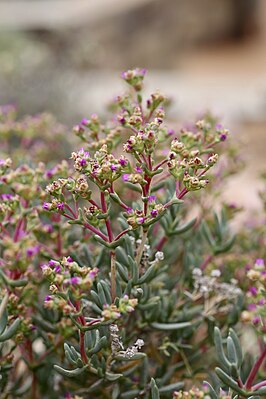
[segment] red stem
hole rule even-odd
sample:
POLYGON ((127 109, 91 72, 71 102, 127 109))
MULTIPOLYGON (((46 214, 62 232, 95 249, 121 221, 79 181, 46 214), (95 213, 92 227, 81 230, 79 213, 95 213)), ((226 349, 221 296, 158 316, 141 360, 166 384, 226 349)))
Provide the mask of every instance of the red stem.
MULTIPOLYGON (((109 217, 108 217, 105 221, 106 226, 108 235, 109 242, 112 242, 113 238, 113 236, 110 222, 109 217)), ((105 193, 101 191, 101 203, 103 212, 106 213, 107 211, 107 207, 105 198, 104 194, 105 193)))
POLYGON ((150 111, 146 119, 145 120, 146 123, 149 122, 150 118, 151 118, 154 111, 154 109, 150 110, 150 111))
POLYGON ((75 213, 72 209, 68 204, 65 204, 66 209, 68 209, 72 216, 76 219, 78 215, 76 214, 75 213))
POLYGON ((82 361, 86 364, 88 364, 88 360, 89 361, 86 353, 85 346, 85 338, 84 340, 85 333, 81 331, 79 332, 80 336, 80 350, 82 361))
POLYGON ((115 237, 114 241, 116 241, 120 238, 125 234, 129 232, 131 229, 129 228, 125 230, 120 233, 115 237))
POLYGON ((75 218, 74 218, 69 215, 65 213, 61 214, 68 219, 73 220, 75 220, 75 218))
POLYGON ((151 172, 152 170, 152 160, 151 155, 148 155, 148 166, 150 170, 151 172))
MULTIPOLYGON (((119 196, 119 203, 118 203, 121 207, 127 211, 131 208, 125 204, 121 199, 119 196)), ((114 192, 113 183, 110 189, 110 193, 116 193, 114 192)))
POLYGON ((178 197, 176 198, 181 199, 188 193, 188 191, 185 187, 178 196, 178 197))
MULTIPOLYGON (((91 231, 97 235, 99 235, 103 240, 108 241, 108 237, 99 230, 87 223, 84 223, 83 226, 87 229, 91 231)), ((67 218, 71 220, 75 220, 75 219, 65 213, 62 214, 62 215, 67 218)))
POLYGON ((19 237, 20 231, 23 224, 24 219, 22 218, 21 218, 16 226, 14 234, 14 242, 17 242, 19 237))
POLYGON ((163 236, 160 240, 156 247, 157 252, 158 251, 162 251, 160 250, 162 249, 164 245, 167 240, 167 237, 165 236, 163 236))
POLYGON ((154 171, 158 170, 160 167, 166 163, 167 163, 168 160, 166 159, 162 161, 158 164, 157 165, 156 167, 155 165, 154 171))
POLYGON ((96 227, 90 225, 87 223, 83 224, 84 227, 93 232, 97 235, 99 235, 103 240, 108 241, 108 237, 99 230, 95 228, 96 227))
POLYGON ((266 386, 266 380, 262 381, 259 383, 253 386, 252 387, 253 392, 254 391, 265 386, 266 386))
POLYGON ((243 388, 243 383, 240 377, 239 377, 237 381, 239 387, 242 388, 243 388))
MULTIPOLYGON (((178 197, 176 198, 181 199, 188 193, 188 191, 185 187, 178 196, 178 197)), ((167 202, 164 206, 165 210, 166 209, 172 205, 173 204, 172 200, 171 200, 167 202)))
POLYGON ((211 262, 213 258, 213 255, 209 255, 205 260, 200 266, 201 271, 202 270, 206 270, 205 269, 209 262, 211 262))
POLYGON ((252 383, 256 377, 258 371, 264 360, 266 356, 266 345, 265 347, 261 354, 253 366, 247 379, 245 385, 246 389, 250 389, 252 385, 252 383))
POLYGON ((89 202, 93 205, 98 209, 99 209, 99 207, 97 203, 93 200, 90 199, 89 202))

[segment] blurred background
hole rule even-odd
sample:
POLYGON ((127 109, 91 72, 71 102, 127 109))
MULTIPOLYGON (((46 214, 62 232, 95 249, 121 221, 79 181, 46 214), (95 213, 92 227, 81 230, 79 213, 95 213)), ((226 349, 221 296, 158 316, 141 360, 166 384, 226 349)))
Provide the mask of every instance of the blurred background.
POLYGON ((208 109, 218 115, 240 141, 248 166, 233 182, 225 194, 230 200, 237 196, 239 203, 252 208, 258 205, 257 192, 260 186, 258 176, 265 166, 266 134, 266 0, 25 0, 1 0, 0 5, 0 104, 15 103, 21 115, 47 111, 52 113, 71 130, 72 125, 94 112, 104 115, 105 106, 114 95, 123 91, 124 87, 119 78, 120 72, 129 68, 139 67, 148 68, 147 93, 158 88, 174 100, 169 115, 172 119, 185 122, 208 109))

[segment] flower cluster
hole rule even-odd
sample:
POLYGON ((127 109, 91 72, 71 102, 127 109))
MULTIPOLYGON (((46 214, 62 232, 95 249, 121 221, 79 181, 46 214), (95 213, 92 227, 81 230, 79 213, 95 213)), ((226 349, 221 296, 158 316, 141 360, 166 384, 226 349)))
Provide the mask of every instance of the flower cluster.
MULTIPOLYGON (((175 391, 173 395, 173 399, 211 399, 212 397, 210 393, 208 388, 206 389, 200 389, 196 387, 192 387, 189 391, 175 391)), ((218 397, 218 395, 217 394, 217 398, 222 399, 231 399, 231 397, 230 393, 226 393, 225 391, 221 389, 218 397)))
POLYGON ((89 153, 82 148, 77 153, 73 152, 70 158, 74 160, 74 166, 77 171, 89 176, 93 181, 102 185, 105 181, 113 182, 119 178, 127 169, 128 164, 128 160, 122 155, 118 160, 111 154, 110 154, 107 146, 105 143, 94 155, 92 158, 89 153))
POLYGON ((197 146, 195 150, 195 142, 199 140, 193 137, 198 137, 198 134, 190 132, 184 132, 183 130, 180 140, 176 138, 171 142, 171 150, 168 156, 168 164, 169 172, 177 179, 182 179, 185 187, 188 191, 198 190, 205 187, 208 183, 208 181, 205 177, 205 173, 213 166, 215 165, 218 160, 218 154, 214 154, 205 159, 201 158, 200 155, 202 155, 206 158, 204 149, 197 146))
POLYGON ((133 229, 137 229, 139 226, 143 226, 144 228, 149 226, 158 220, 158 218, 162 216, 166 210, 166 208, 161 204, 157 204, 155 203, 156 197, 154 196, 149 196, 147 201, 148 205, 147 211, 142 210, 138 209, 133 210, 132 208, 127 211, 124 215, 126 217, 127 221, 127 222, 133 229))
POLYGON ((124 125, 128 125, 133 127, 137 132, 136 134, 131 136, 124 145, 124 151, 128 153, 141 154, 151 154, 157 144, 160 130, 159 129, 162 123, 163 123, 164 113, 163 109, 159 110, 155 113, 155 117, 152 122, 146 124, 141 115, 142 115, 139 106, 135 110, 134 118, 131 116, 128 120, 125 114, 119 121, 123 120, 124 125))
POLYGON ((175 391, 173 394, 173 399, 211 399, 211 396, 204 390, 194 387, 193 387, 188 391, 175 391))
POLYGON ((263 259, 259 258, 255 262, 254 266, 248 270, 247 275, 251 285, 249 287, 247 294, 248 303, 247 306, 247 310, 243 310, 241 317, 244 322, 251 322, 260 332, 265 333, 266 331, 266 314, 265 309, 266 299, 265 295, 266 279, 266 269, 265 264, 263 259))
POLYGON ((19 205, 19 201, 20 199, 18 195, 6 194, 2 194, 0 197, 1 197, 0 210, 0 214, 6 214, 15 210, 15 208, 19 205))
POLYGON ((200 268, 194 268, 192 273, 194 281, 194 288, 198 291, 204 295, 208 296, 215 292, 229 299, 234 298, 240 294, 241 294, 241 289, 237 285, 237 281, 232 279, 230 283, 219 282, 218 279, 221 275, 220 270, 216 269, 212 270, 210 276, 204 275, 200 268))
POLYGON ((136 68, 136 69, 123 72, 122 75, 121 75, 124 80, 137 91, 139 91, 142 89, 143 85, 143 80, 145 76, 146 72, 146 69, 144 69, 136 68))
MULTIPOLYGON (((59 295, 72 293, 75 297, 80 299, 84 294, 88 293, 97 275, 99 270, 96 268, 82 267, 70 257, 63 257, 61 261, 51 260, 46 264, 40 265, 44 276, 47 277, 50 283, 50 291, 54 294, 59 295)), ((51 298, 47 298, 46 302, 50 303, 51 298)))
POLYGON ((101 123, 98 116, 96 114, 92 114, 90 119, 84 118, 78 125, 74 126, 73 131, 75 135, 79 137, 82 141, 86 143, 87 148, 93 151, 98 150, 104 145, 108 145, 107 146, 110 150, 116 146, 116 144, 120 142, 121 134, 123 129, 119 126, 114 126, 110 127, 101 123))
POLYGON ((119 302, 117 306, 113 304, 110 305, 106 304, 104 305, 104 309, 102 312, 102 316, 104 320, 112 320, 119 319, 123 313, 124 314, 125 314, 133 312, 138 303, 138 299, 134 298, 130 299, 128 295, 124 295, 123 297, 119 299, 119 302))
POLYGON ((141 339, 137 339, 134 345, 131 346, 124 351, 120 351, 120 353, 118 353, 126 358, 130 359, 134 357, 144 345, 144 341, 141 339))
POLYGON ((134 345, 131 346, 124 350, 124 346, 121 340, 121 338, 119 334, 119 329, 117 325, 116 324, 112 324, 109 328, 112 342, 111 341, 112 354, 113 356, 118 355, 119 355, 127 359, 135 358, 134 357, 144 345, 144 341, 141 339, 137 339, 134 345))
POLYGON ((5 173, 7 169, 11 167, 12 163, 12 162, 11 158, 8 158, 4 159, 0 159, 0 173, 3 174, 5 173))
POLYGON ((206 315, 217 313, 217 312, 222 313, 231 311, 234 307, 235 302, 242 292, 238 285, 238 281, 234 279, 231 279, 230 283, 219 281, 221 274, 220 270, 216 269, 211 271, 210 275, 204 275, 201 269, 195 267, 192 272, 193 280, 193 284, 195 291, 195 293, 199 293, 204 299, 204 311, 206 315))

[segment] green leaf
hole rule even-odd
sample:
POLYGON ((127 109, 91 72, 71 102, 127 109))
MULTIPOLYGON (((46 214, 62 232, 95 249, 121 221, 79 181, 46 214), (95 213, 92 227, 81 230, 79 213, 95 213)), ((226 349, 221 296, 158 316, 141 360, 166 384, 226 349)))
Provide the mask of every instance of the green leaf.
POLYGON ((218 359, 222 366, 228 371, 230 370, 230 363, 226 357, 224 352, 222 343, 222 339, 220 331, 218 327, 215 327, 214 330, 214 341, 216 349, 217 355, 218 355, 218 359))
POLYGON ((71 364, 74 366, 77 366, 77 361, 72 357, 72 353, 67 343, 64 343, 65 356, 66 358, 69 362, 71 364))
POLYGON ((153 322, 155 323, 151 323, 151 327, 156 328, 154 329, 162 330, 166 331, 183 329, 192 325, 191 322, 170 323, 163 323, 153 322))
POLYGON ((193 227, 197 220, 197 218, 195 218, 185 224, 168 233, 169 236, 178 235, 183 233, 187 231, 192 227, 193 227))
POLYGON ((0 270, 0 278, 1 276, 3 280, 8 286, 15 287, 22 287, 28 284, 28 280, 24 279, 15 280, 9 279, 1 269, 0 270))
POLYGON ((105 375, 105 376, 107 380, 113 382, 111 381, 115 381, 124 376, 122 375, 124 374, 115 374, 110 372, 106 372, 105 375))
POLYGON ((149 282, 153 279, 154 275, 154 271, 156 270, 156 265, 154 264, 149 267, 144 274, 144 275, 141 276, 138 281, 138 284, 148 283, 149 282))
POLYGON ((257 389, 259 390, 254 391, 254 395, 255 394, 259 396, 261 396, 266 395, 266 387, 262 387, 262 388, 257 389))
POLYGON ((58 331, 57 327, 51 323, 44 319, 40 317, 33 315, 32 318, 35 324, 40 327, 40 328, 46 332, 57 333, 58 331))
POLYGON ((101 349, 107 345, 107 338, 108 337, 105 336, 101 337, 99 341, 95 344, 94 348, 91 349, 87 352, 90 354, 94 354, 100 351, 101 349))
POLYGON ((228 387, 240 394, 244 396, 248 395, 247 394, 244 390, 239 387, 237 382, 235 381, 227 374, 221 369, 218 366, 217 368, 216 366, 215 371, 220 380, 228 387))
POLYGON ((99 235, 96 234, 92 237, 94 237, 94 239, 105 247, 109 249, 111 249, 111 248, 110 244, 99 236, 99 235))
POLYGON ((110 291, 110 286, 106 281, 102 280, 100 282, 103 288, 108 305, 109 304, 113 303, 112 302, 110 291))
POLYGON ((69 348, 71 352, 72 356, 74 359, 76 361, 81 358, 80 354, 78 353, 74 347, 75 346, 69 346, 69 348))
POLYGON ((160 399, 160 397, 159 390, 154 379, 152 377, 151 382, 151 398, 154 399, 160 399))
POLYGON ((85 332, 84 338, 85 346, 87 349, 91 349, 94 346, 96 338, 96 331, 99 331, 97 330, 93 330, 85 332))
POLYGON ((94 383, 88 388, 83 389, 79 389, 78 393, 81 395, 85 395, 90 393, 96 390, 97 388, 102 387, 104 381, 105 380, 101 378, 101 379, 98 380, 94 383))
MULTIPOLYGON (((126 254, 124 249, 120 247, 119 246, 116 250, 116 256, 119 263, 120 261, 121 265, 125 265, 127 268, 129 265, 128 258, 126 254)), ((126 239, 125 240, 126 242, 126 239)))
POLYGON ((144 388, 147 385, 149 372, 149 364, 147 356, 145 356, 145 358, 143 360, 142 367, 140 375, 140 387, 144 388))
POLYGON ((16 398, 21 396, 25 394, 32 386, 32 378, 28 377, 25 381, 18 389, 14 390, 13 389, 11 390, 12 396, 16 398))
POLYGON ((99 298, 101 305, 102 306, 107 304, 107 299, 106 299, 104 291, 102 286, 100 282, 98 282, 97 285, 97 290, 99 298))
POLYGON ((128 273, 126 268, 123 266, 122 266, 120 262, 116 262, 118 272, 121 277, 123 281, 127 283, 129 279, 128 273))
POLYGON ((92 298, 94 302, 94 305, 97 305, 99 309, 99 310, 101 314, 101 309, 100 309, 102 306, 99 296, 94 290, 91 290, 90 293, 92 298))
POLYGON ((8 320, 8 314, 6 308, 3 312, 2 316, 0 320, 0 336, 3 333, 6 328, 8 320))
POLYGON ((77 368, 72 370, 68 370, 61 367, 57 365, 54 365, 54 368, 57 372, 66 377, 73 378, 82 374, 89 366, 90 365, 85 365, 85 366, 81 368, 77 368))
POLYGON ((139 390, 138 390, 134 389, 136 390, 132 390, 122 393, 121 395, 121 399, 132 399, 136 398, 139 393, 139 390))
POLYGON ((21 319, 19 318, 18 318, 11 324, 12 325, 8 327, 5 332, 0 335, 0 342, 3 342, 8 340, 12 338, 16 333, 21 323, 21 319))
POLYGON ((220 242, 222 242, 223 236, 223 227, 220 222, 220 220, 216 212, 214 214, 215 224, 215 228, 219 243, 220 242))
POLYGON ((237 364, 237 357, 236 350, 233 339, 229 336, 227 339, 227 349, 228 359, 230 363, 234 363, 237 364))
POLYGON ((217 255, 221 253, 224 253, 230 250, 234 244, 235 240, 235 238, 237 237, 233 236, 225 242, 224 245, 219 246, 215 246, 214 249, 214 254, 217 255))
POLYGON ((129 263, 132 276, 132 282, 134 285, 138 283, 139 276, 139 272, 137 263, 132 258, 130 255, 128 255, 129 263))
POLYGON ((162 394, 173 393, 171 392, 176 391, 182 389, 184 387, 184 383, 182 382, 175 382, 177 383, 170 384, 161 388, 159 388, 159 393, 162 394))
MULTIPOLYGON (((134 257, 134 245, 133 247, 132 242, 129 235, 128 234, 125 238, 124 243, 125 241, 126 249, 125 247, 126 253, 127 255, 131 256, 132 260, 134 257)), ((127 261, 124 263, 129 265, 128 259, 127 257, 127 261)))
POLYGON ((201 226, 202 231, 204 236, 211 247, 214 248, 216 244, 213 238, 210 230, 206 222, 203 219, 201 226))
POLYGON ((243 360, 243 355, 241 345, 236 333, 235 332, 231 327, 229 330, 229 335, 232 339, 233 340, 236 352, 237 360, 237 365, 239 368, 242 364, 243 360))
POLYGON ((117 360, 128 361, 130 361, 142 359, 147 356, 146 355, 146 354, 141 352, 137 352, 139 353, 136 353, 132 356, 131 357, 127 357, 122 354, 119 354, 115 356, 116 361, 117 360))
POLYGON ((209 392, 209 393, 211 397, 211 399, 219 399, 218 395, 215 391, 211 384, 206 381, 203 381, 203 383, 208 385, 210 391, 209 392))

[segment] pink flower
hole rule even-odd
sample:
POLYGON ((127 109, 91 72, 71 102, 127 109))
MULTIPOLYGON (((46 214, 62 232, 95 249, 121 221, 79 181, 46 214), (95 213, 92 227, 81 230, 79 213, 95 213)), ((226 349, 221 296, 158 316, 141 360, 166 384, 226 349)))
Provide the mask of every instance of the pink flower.
POLYGON ((47 295, 45 298, 44 302, 48 302, 52 300, 52 296, 51 295, 47 295))
POLYGON ((128 162, 127 159, 126 159, 122 157, 120 157, 119 162, 121 166, 126 166, 128 162))
POLYGON ((33 247, 29 247, 26 251, 27 256, 30 257, 31 257, 39 252, 39 246, 35 246, 33 247))
POLYGON ((253 286, 254 287, 250 287, 249 290, 249 292, 254 296, 258 295, 257 294, 257 288, 253 286))
POLYGON ((256 309, 256 304, 252 303, 247 306, 247 307, 249 311, 252 311, 256 309))
POLYGON ((154 209, 152 210, 151 211, 151 216, 153 217, 157 217, 159 212, 157 211, 159 210, 154 209))
POLYGON ((82 125, 87 126, 89 122, 89 120, 85 118, 83 118, 80 123, 82 125))
POLYGON ((124 174, 122 177, 123 181, 127 182, 130 181, 130 174, 124 174))
POLYGON ((155 203, 156 199, 156 196, 149 196, 148 198, 148 202, 151 203, 155 203))
POLYGON ((65 206, 64 202, 61 202, 57 203, 57 206, 58 210, 64 211, 62 210, 64 210, 64 206, 65 206))
POLYGON ((44 204, 42 206, 43 209, 49 211, 51 210, 52 205, 50 203, 44 202, 44 204))

